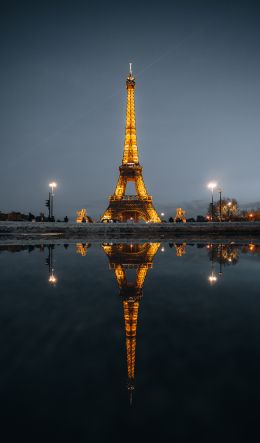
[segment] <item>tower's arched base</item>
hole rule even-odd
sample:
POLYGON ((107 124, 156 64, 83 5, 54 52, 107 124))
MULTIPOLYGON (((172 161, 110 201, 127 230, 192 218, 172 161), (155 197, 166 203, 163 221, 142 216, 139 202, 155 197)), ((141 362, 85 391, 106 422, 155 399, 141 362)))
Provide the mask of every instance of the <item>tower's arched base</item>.
POLYGON ((113 197, 110 199, 110 203, 107 209, 103 215, 100 221, 105 221, 114 220, 122 222, 127 222, 128 220, 132 220, 136 222, 144 221, 147 222, 160 223, 161 221, 156 211, 153 206, 151 197, 143 200, 137 198, 135 199, 131 198, 127 199, 117 200, 113 197))

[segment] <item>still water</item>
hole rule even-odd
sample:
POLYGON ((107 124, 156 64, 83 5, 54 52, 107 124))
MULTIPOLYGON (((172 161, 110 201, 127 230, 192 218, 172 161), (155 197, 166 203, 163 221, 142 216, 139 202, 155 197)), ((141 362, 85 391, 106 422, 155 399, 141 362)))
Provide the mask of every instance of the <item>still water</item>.
POLYGON ((103 442, 108 440, 121 441, 147 441, 155 437, 163 441, 208 441, 246 442, 258 427, 260 388, 260 246, 248 241, 243 244, 234 242, 225 244, 195 243, 144 243, 136 244, 108 243, 104 244, 92 243, 0 246, 0 282, 1 286, 0 309, 0 378, 1 432, 9 433, 7 441, 40 441, 103 442))

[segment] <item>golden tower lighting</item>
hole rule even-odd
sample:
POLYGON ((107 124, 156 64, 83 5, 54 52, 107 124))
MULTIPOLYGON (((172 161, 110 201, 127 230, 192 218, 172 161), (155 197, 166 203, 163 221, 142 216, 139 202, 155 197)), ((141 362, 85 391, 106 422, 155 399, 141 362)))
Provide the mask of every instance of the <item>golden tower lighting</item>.
POLYGON ((107 243, 102 245, 104 251, 109 259, 110 269, 114 270, 115 275, 120 291, 120 295, 122 299, 125 327, 126 349, 127 365, 128 383, 127 387, 129 392, 130 404, 132 403, 132 396, 135 385, 135 366, 136 344, 137 323, 140 301, 143 295, 143 286, 148 270, 152 268, 153 259, 160 247, 160 243, 128 244, 112 244, 107 243), (135 281, 127 281, 127 269, 135 269, 135 281))
POLYGON ((142 168, 139 163, 136 133, 135 102, 134 93, 135 95, 135 79, 132 73, 132 64, 130 64, 130 71, 126 81, 127 97, 125 136, 124 148, 122 164, 119 168, 119 178, 114 193, 110 198, 109 206, 101 218, 101 221, 117 220, 123 222, 129 220, 142 221, 157 223, 161 222, 160 218, 152 204, 152 197, 147 193, 142 174, 142 168), (126 196, 126 187, 128 182, 135 182, 136 195, 126 196))

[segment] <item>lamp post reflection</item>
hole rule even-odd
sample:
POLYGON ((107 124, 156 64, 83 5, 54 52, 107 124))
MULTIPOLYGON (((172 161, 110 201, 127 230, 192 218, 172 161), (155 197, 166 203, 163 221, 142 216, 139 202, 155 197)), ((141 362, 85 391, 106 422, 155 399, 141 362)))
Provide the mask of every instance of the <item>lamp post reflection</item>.
POLYGON ((217 278, 216 273, 215 275, 213 268, 212 271, 208 278, 210 284, 213 285, 217 282, 218 279, 217 278))
POLYGON ((214 249, 212 244, 208 245, 208 247, 209 249, 210 247, 210 254, 211 268, 211 272, 209 276, 208 275, 208 280, 210 284, 211 285, 212 285, 216 284, 218 280, 217 276, 215 272, 214 265, 214 249))
POLYGON ((53 253, 54 249, 54 245, 48 245, 48 257, 46 260, 46 264, 47 264, 49 269, 49 273, 48 282, 49 282, 51 286, 56 286, 58 280, 56 274, 55 276, 54 260, 53 253))
POLYGON ((218 275, 221 276, 223 275, 223 265, 226 266, 234 265, 238 262, 239 258, 239 246, 238 246, 232 242, 227 244, 219 243, 221 244, 208 244, 206 249, 209 249, 209 259, 211 262, 211 273, 208 279, 211 284, 216 283, 218 279, 214 269, 214 262, 219 263, 219 271, 218 275))

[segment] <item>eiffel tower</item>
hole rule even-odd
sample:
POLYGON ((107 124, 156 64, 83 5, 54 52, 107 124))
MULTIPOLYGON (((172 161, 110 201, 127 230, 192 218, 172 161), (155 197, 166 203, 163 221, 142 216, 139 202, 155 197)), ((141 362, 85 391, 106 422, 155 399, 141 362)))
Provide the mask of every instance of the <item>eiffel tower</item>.
POLYGON ((139 163, 137 142, 136 137, 135 108, 134 94, 135 92, 135 79, 132 73, 131 62, 130 64, 130 71, 126 81, 127 97, 126 124, 124 150, 122 164, 119 168, 119 178, 114 193, 110 198, 109 206, 101 218, 101 221, 108 221, 113 219, 125 222, 130 219, 136 221, 143 220, 147 222, 159 223, 161 221, 152 203, 152 197, 148 195, 144 182, 142 174, 142 168, 139 163), (136 195, 125 195, 127 182, 135 182, 136 195))
POLYGON ((129 392, 130 404, 132 403, 132 397, 135 386, 134 382, 135 374, 135 362, 136 340, 137 324, 140 301, 143 295, 143 286, 148 271, 152 266, 153 259, 160 247, 160 243, 128 244, 112 244, 106 243, 101 246, 109 259, 110 269, 114 270, 115 275, 120 291, 120 296, 122 300, 124 315, 125 326, 126 346, 127 362, 128 382, 127 387, 129 392), (129 269, 136 269, 135 281, 127 281, 126 271, 129 269))

